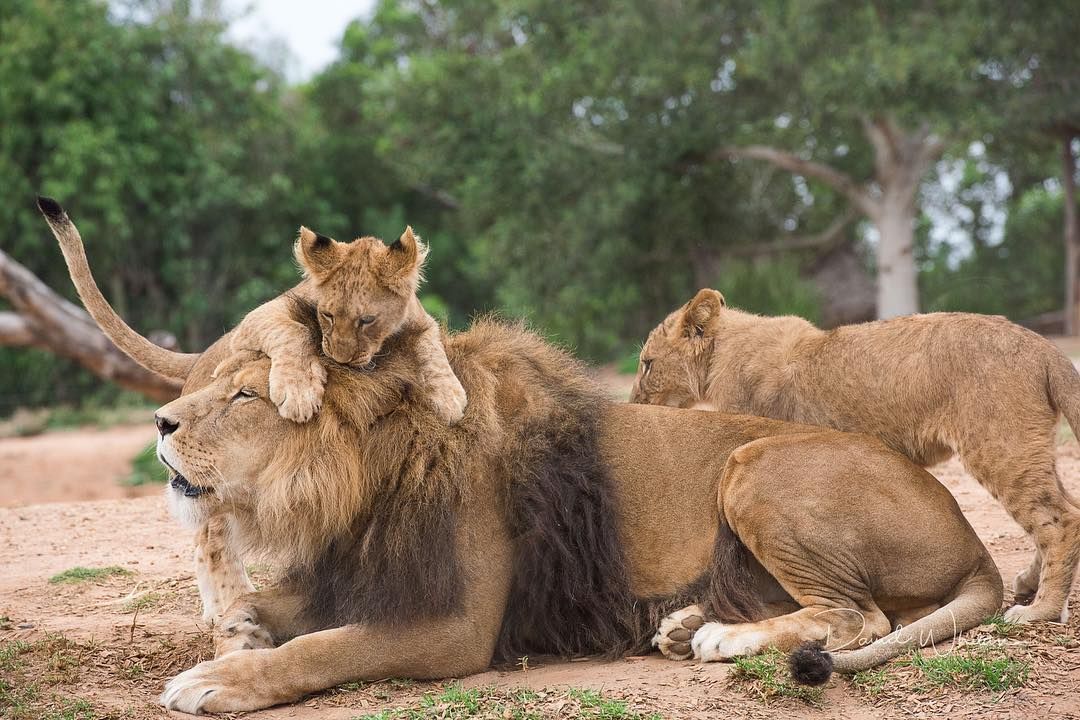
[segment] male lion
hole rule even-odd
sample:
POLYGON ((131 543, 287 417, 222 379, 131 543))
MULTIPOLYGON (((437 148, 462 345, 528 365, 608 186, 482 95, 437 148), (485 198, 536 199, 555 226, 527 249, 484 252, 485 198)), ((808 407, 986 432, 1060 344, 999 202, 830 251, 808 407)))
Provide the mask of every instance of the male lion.
POLYGON ((641 353, 631 401, 685 407, 709 404, 719 411, 750 414, 871 434, 920 465, 934 465, 956 452, 973 475, 1035 540, 1037 552, 1030 566, 1016 577, 1014 587, 1018 601, 1035 600, 1029 605, 1015 605, 1005 613, 1009 621, 1068 620, 1068 596, 1080 554, 1080 509, 1063 489, 1055 469, 1055 433, 1062 411, 1075 431, 1080 431, 1080 377, 1072 363, 1046 339, 1003 318, 961 313, 936 313, 843 327, 825 333, 799 317, 766 318, 729 308, 718 291, 705 288, 651 332, 641 353))
MULTIPOLYGON (((423 383, 417 360, 420 331, 408 328, 391 339, 377 372, 362 372, 322 359, 328 376, 322 411, 306 425, 286 421, 268 400, 269 359, 253 354, 230 355, 225 337, 189 366, 183 395, 158 411, 159 456, 171 469, 170 503, 196 526, 227 514, 231 541, 267 553, 286 569, 279 584, 233 601, 216 630, 216 655, 167 683, 162 703, 186 712, 231 712, 263 708, 347 681, 390 677, 439 678, 469 674, 520 655, 618 653, 656 642, 669 657, 685 657, 687 644, 704 660, 724 659, 774 646, 791 651, 808 640, 835 651, 835 666, 846 673, 869 667, 921 644, 949 638, 999 609, 1003 590, 995 566, 947 491, 931 476, 873 438, 765 419, 612 403, 593 387, 579 363, 522 328, 482 321, 446 342, 447 357, 470 397, 469 410, 458 424, 447 427, 415 390, 423 383), (855 476, 865 487, 860 503, 852 503, 848 485, 855 476)), ((41 206, 60 241, 87 308, 122 349, 148 359, 145 341, 113 314, 91 278, 76 231, 58 204, 42 199, 41 206)), ((794 656, 797 676, 805 682, 824 682, 830 657, 808 648, 794 656)), ((152 353, 148 368, 175 371, 189 360, 152 353)), ((293 318, 319 333, 311 307, 296 301, 293 318)))

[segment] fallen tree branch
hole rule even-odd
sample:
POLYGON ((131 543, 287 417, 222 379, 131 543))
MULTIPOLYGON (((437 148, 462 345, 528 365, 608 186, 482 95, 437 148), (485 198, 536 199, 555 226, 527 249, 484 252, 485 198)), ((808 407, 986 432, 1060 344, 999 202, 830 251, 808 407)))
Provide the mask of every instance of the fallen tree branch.
POLYGON ((0 312, 0 345, 41 348, 74 361, 104 379, 140 393, 156 401, 167 401, 179 396, 181 384, 144 369, 113 345, 84 310, 57 294, 31 272, 0 250, 0 294, 10 302, 15 312, 0 312))

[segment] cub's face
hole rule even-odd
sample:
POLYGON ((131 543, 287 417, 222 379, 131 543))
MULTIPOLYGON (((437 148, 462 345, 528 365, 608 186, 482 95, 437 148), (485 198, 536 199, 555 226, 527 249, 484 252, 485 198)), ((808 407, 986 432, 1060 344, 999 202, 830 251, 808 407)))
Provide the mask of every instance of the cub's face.
POLYGON ((712 338, 715 334, 719 314, 724 306, 723 296, 718 291, 706 289, 700 291, 693 300, 667 316, 664 321, 651 332, 640 354, 638 368, 631 396, 631 402, 689 408, 704 400, 704 381, 707 371, 712 338))
POLYGON ((258 479, 290 433, 301 432, 295 424, 281 418, 275 406, 268 399, 269 359, 242 352, 219 365, 212 382, 201 389, 183 396, 159 408, 155 416, 158 429, 157 453, 160 461, 169 469, 170 483, 166 491, 168 505, 175 516, 190 527, 197 527, 220 505, 225 504, 240 510, 251 505, 258 497, 258 479))
POLYGON ((631 402, 645 404, 664 405, 678 407, 688 407, 698 399, 691 396, 692 353, 689 340, 679 332, 679 323, 683 310, 679 309, 651 332, 639 356, 639 363, 631 396, 631 402))
POLYGON ((414 300, 426 249, 409 227, 398 241, 389 246, 373 237, 360 238, 350 243, 341 243, 302 228, 296 247, 296 257, 315 287, 323 352, 337 363, 359 367, 370 366, 387 338, 400 329, 414 300))
POLYGON ((369 366, 387 338, 400 328, 405 318, 409 299, 380 286, 365 273, 338 272, 326 282, 319 285, 318 318, 322 333, 322 348, 324 353, 336 362, 357 367, 369 366))

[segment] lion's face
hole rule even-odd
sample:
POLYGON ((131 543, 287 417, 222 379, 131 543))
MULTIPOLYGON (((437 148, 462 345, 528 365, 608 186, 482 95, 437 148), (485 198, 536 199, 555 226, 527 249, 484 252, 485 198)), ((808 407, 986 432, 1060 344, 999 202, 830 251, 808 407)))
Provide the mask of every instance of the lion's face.
POLYGON ((260 475, 280 447, 283 437, 297 426, 281 417, 268 398, 269 359, 253 359, 251 354, 240 354, 220 364, 210 383, 161 407, 155 415, 159 432, 157 447, 158 458, 170 469, 170 484, 166 491, 170 511, 187 525, 198 526, 221 504, 241 508, 250 504, 257 490, 260 475))
POLYGON ((688 408, 703 401, 704 382, 717 315, 724 306, 723 296, 718 291, 706 289, 700 291, 690 302, 668 315, 663 322, 652 331, 642 349, 630 402, 688 408))

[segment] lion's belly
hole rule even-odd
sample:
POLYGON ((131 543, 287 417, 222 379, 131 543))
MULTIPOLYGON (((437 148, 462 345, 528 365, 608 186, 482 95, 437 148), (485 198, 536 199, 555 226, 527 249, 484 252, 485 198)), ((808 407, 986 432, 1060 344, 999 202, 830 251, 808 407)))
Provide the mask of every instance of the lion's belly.
POLYGON ((731 423, 721 414, 641 405, 614 405, 605 413, 600 449, 611 468, 618 501, 619 524, 630 572, 633 592, 640 597, 669 596, 702 576, 709 567, 719 519, 717 489, 729 452, 752 436, 760 436, 762 428, 747 427, 745 423, 731 423))

